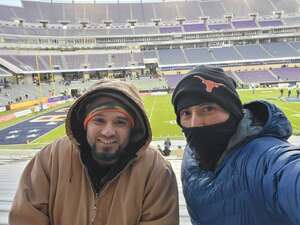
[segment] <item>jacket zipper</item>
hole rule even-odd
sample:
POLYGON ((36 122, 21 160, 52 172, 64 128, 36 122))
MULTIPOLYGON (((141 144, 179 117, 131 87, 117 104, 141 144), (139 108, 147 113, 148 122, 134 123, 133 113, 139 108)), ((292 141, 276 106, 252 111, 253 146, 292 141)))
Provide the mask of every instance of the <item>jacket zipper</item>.
MULTIPOLYGON (((81 157, 79 157, 80 162, 83 167, 87 178, 89 182, 88 182, 90 187, 94 194, 94 203, 92 211, 91 221, 91 225, 94 225, 97 212, 97 208, 98 202, 101 196, 101 195, 109 185, 111 183, 125 171, 139 156, 138 156, 128 161, 128 162, 126 166, 117 174, 116 174, 114 178, 112 179, 102 187, 102 188, 97 194, 96 191, 94 189, 91 181, 84 163, 82 161, 81 157)), ((142 146, 139 151, 141 150, 146 146, 142 146)))
POLYGON ((102 194, 107 187, 108 189, 109 184, 111 183, 121 175, 123 171, 125 171, 127 167, 128 167, 136 160, 134 159, 133 159, 128 162, 128 163, 123 169, 123 170, 119 172, 116 176, 103 186, 102 190, 98 190, 100 191, 97 193, 95 192, 92 184, 85 167, 84 168, 88 178, 90 185, 91 188, 95 194, 94 195, 94 203, 92 211, 91 221, 91 225, 94 225, 97 213, 97 208, 98 202, 102 194))
POLYGON ((95 220, 97 211, 97 206, 99 199, 99 193, 96 193, 95 196, 94 205, 92 210, 92 214, 91 225, 94 225, 95 220))

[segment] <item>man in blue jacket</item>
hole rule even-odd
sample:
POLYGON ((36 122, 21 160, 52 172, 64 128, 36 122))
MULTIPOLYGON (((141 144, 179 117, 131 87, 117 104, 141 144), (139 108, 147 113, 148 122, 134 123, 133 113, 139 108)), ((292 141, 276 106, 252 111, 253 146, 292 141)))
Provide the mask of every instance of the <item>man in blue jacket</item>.
POLYGON ((282 111, 274 105, 265 101, 256 101, 243 105, 240 100, 234 80, 225 74, 223 70, 219 68, 200 66, 193 70, 179 82, 173 93, 172 100, 177 117, 177 122, 182 129, 188 143, 185 150, 182 166, 182 181, 184 194, 191 220, 194 225, 292 225, 300 224, 300 150, 286 141, 290 136, 292 131, 290 123, 282 111))

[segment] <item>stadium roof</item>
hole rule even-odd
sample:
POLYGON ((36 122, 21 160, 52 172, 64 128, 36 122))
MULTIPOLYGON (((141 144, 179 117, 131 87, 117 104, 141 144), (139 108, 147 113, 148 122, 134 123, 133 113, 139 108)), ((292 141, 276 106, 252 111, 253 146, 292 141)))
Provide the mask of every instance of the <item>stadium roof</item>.
MULTIPOLYGON (((41 2, 58 3, 138 3, 163 2, 186 1, 188 0, 28 0, 29 1, 41 2)), ((11 0, 10 1, 4 0, 0 0, 0 5, 17 6, 22 7, 22 0, 11 0)), ((26 1, 27 0, 23 0, 24 1, 26 1)))
POLYGON ((1 68, 0 69, 0 78, 7 77, 9 77, 13 75, 9 72, 1 68))

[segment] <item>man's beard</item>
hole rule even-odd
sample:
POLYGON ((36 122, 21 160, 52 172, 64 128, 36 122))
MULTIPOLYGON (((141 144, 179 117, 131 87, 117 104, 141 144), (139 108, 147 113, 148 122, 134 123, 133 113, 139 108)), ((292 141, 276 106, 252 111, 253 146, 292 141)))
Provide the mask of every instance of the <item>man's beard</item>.
POLYGON ((97 149, 96 144, 93 144, 91 147, 91 152, 92 156, 98 163, 103 164, 111 164, 117 161, 120 157, 122 150, 120 148, 118 149, 114 152, 113 153, 109 152, 98 152, 97 149))

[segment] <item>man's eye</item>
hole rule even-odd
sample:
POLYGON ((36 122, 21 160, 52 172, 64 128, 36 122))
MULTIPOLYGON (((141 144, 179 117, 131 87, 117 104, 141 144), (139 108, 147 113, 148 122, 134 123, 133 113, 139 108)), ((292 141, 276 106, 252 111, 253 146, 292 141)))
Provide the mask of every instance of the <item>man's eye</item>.
POLYGON ((180 112, 180 116, 185 116, 185 117, 190 115, 190 112, 185 110, 184 110, 180 112))
POLYGON ((204 112, 211 112, 215 110, 215 107, 213 106, 207 106, 202 109, 204 112))
POLYGON ((104 121, 104 119, 100 117, 94 117, 93 120, 93 122, 98 123, 103 123, 104 121))
POLYGON ((117 125, 122 126, 126 126, 128 124, 128 120, 117 120, 116 123, 117 125))

